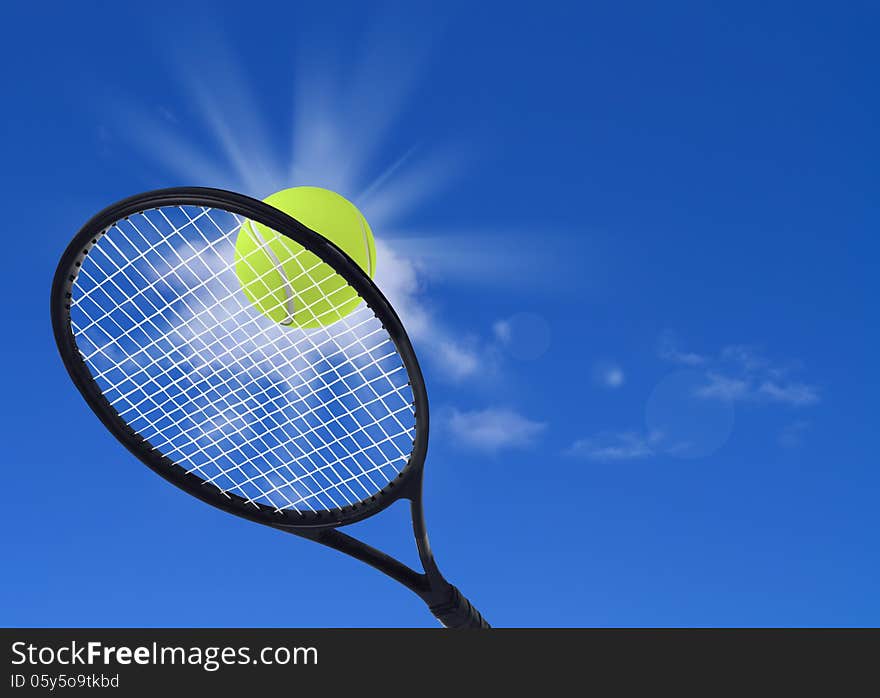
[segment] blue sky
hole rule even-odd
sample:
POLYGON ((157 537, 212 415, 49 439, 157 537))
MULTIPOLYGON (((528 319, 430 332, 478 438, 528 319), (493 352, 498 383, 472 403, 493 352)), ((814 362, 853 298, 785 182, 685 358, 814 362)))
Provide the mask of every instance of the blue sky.
MULTIPOLYGON (((373 571, 333 552, 215 511, 177 491, 131 458, 92 415, 64 373, 51 337, 47 303, 51 276, 66 242, 93 212, 131 193, 172 185, 220 186, 260 197, 287 186, 310 184, 336 189, 362 207, 379 241, 377 281, 404 317, 425 371, 433 415, 425 499, 432 541, 443 571, 499 626, 880 625, 876 440, 878 183, 877 11, 865 3, 665 3, 542 4, 540 15, 499 4, 309 6, 175 2, 144 8, 10 8, 1 52, 7 237, 4 408, 6 501, 2 510, 0 624, 47 626, 434 626, 418 598, 373 571)), ((372 543, 415 561, 402 507, 395 507, 357 530, 372 543)))

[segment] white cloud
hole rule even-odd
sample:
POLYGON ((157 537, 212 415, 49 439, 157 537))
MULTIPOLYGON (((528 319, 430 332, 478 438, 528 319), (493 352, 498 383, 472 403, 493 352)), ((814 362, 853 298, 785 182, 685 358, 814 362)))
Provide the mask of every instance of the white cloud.
POLYGON ((705 383, 695 391, 695 395, 702 398, 727 402, 775 403, 795 407, 809 406, 820 402, 819 390, 816 386, 803 382, 787 380, 792 371, 799 367, 796 362, 780 363, 769 359, 752 346, 743 344, 724 346, 717 356, 698 355, 681 351, 675 335, 668 330, 661 334, 659 354, 661 358, 670 362, 698 367, 705 372, 705 383))
MULTIPOLYGON (((688 367, 673 374, 688 374, 694 382, 687 385, 689 394, 707 401, 729 403, 725 408, 732 415, 731 403, 758 405, 780 405, 799 408, 816 404, 821 400, 817 386, 791 379, 791 374, 801 366, 796 362, 782 363, 769 359, 755 348, 744 344, 728 345, 716 354, 699 354, 683 350, 675 334, 667 330, 661 334, 658 349, 660 358, 671 363, 688 367)), ((711 443, 713 436, 685 430, 684 439, 677 436, 666 425, 659 423, 659 429, 645 431, 637 429, 600 433, 574 441, 565 453, 570 456, 598 462, 615 462, 649 458, 655 456, 702 457, 708 454, 707 444, 714 450, 724 442, 711 443)), ((594 365, 593 378, 600 385, 615 387, 625 380, 624 373, 611 362, 594 365)), ((779 434, 779 443, 787 448, 798 446, 809 423, 802 420, 788 425, 779 434)), ((729 434, 729 427, 724 433, 724 440, 729 434)), ((496 326, 496 334, 504 329, 496 326)))
POLYGON ((663 440, 663 434, 657 430, 646 434, 634 431, 626 431, 617 433, 600 433, 595 436, 575 441, 566 451, 567 455, 603 462, 630 460, 652 456, 657 453, 663 440))
POLYGON ((759 354, 756 349, 747 345, 731 345, 723 348, 721 354, 721 360, 732 362, 741 366, 744 371, 751 372, 768 367, 770 362, 764 357, 759 354))
POLYGON ((436 359, 449 376, 455 379, 462 379, 474 375, 480 369, 481 361, 479 355, 464 345, 445 340, 438 343, 432 350, 436 359))
POLYGON ((784 403, 789 405, 798 407, 811 405, 819 402, 819 396, 818 391, 815 387, 802 383, 791 383, 783 385, 770 381, 764 381, 757 390, 758 394, 774 402, 784 403))
POLYGON ((726 402, 766 402, 783 404, 795 407, 814 405, 820 401, 818 390, 815 386, 797 382, 783 384, 766 379, 759 382, 751 377, 739 378, 708 371, 706 378, 706 383, 695 391, 695 395, 702 398, 720 400, 726 402))
POLYGON ((739 378, 730 377, 716 372, 708 372, 706 376, 706 384, 698 388, 695 393, 698 397, 716 399, 727 402, 731 402, 745 399, 750 395, 751 387, 747 381, 739 378))
POLYGON ((482 450, 492 452, 504 449, 525 447, 534 443, 546 427, 546 423, 532 420, 509 408, 487 408, 482 410, 468 411, 450 410, 446 415, 445 426, 460 443, 482 450))
POLYGON ((376 270, 374 280, 399 315, 410 336, 414 339, 425 337, 431 330, 432 324, 427 310, 419 299, 422 288, 420 269, 414 261, 401 255, 384 241, 376 237, 376 270))
POLYGON ((549 324, 543 316, 537 313, 520 311, 507 318, 497 320, 492 327, 497 347, 516 359, 526 361, 535 360, 545 355, 551 344, 551 329, 549 324))
POLYGON ((421 267, 417 262, 400 254, 386 242, 376 239, 377 264, 375 281, 398 314, 412 341, 419 346, 450 379, 459 380, 473 376, 491 364, 491 351, 479 348, 475 342, 463 341, 435 317, 423 299, 422 293, 424 286, 421 267))
POLYGON ((694 366, 705 364, 708 359, 704 356, 696 353, 683 351, 680 346, 677 336, 672 332, 668 330, 661 333, 658 349, 659 356, 664 360, 683 365, 694 366))

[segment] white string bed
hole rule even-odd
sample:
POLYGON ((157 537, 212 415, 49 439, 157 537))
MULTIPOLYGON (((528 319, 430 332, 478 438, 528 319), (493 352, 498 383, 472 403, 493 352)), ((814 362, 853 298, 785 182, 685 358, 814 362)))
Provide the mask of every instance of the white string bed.
MULTIPOLYGON (((85 257, 73 285, 70 312, 72 330, 78 348, 100 390, 118 413, 150 447, 222 491, 280 511, 317 512, 351 505, 376 494, 405 467, 413 447, 415 420, 407 372, 388 333, 363 300, 347 317, 315 330, 284 326, 263 315, 244 294, 235 271, 235 240, 245 219, 220 209, 184 206, 159 208, 133 215, 108 228, 85 257)), ((289 283, 301 291, 319 287, 321 298, 310 305, 320 307, 327 294, 326 266, 293 242, 288 257, 277 261, 301 270, 289 283)), ((260 240, 252 253, 238 259, 255 273, 267 242, 260 240)), ((262 279, 277 273, 273 265, 257 276, 262 279)), ((336 288, 347 287, 341 276, 335 275, 336 288)), ((275 299, 259 298, 264 307, 275 299)))

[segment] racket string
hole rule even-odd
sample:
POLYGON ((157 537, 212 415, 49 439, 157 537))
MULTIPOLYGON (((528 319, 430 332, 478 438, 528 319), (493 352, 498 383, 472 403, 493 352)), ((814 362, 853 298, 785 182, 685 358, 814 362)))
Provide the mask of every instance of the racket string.
MULTIPOLYGON (((267 498, 270 494, 280 489, 278 486, 274 487, 267 492, 261 489, 256 483, 257 477, 247 477, 247 473, 242 469, 238 461, 234 464, 234 469, 238 470, 245 476, 244 480, 238 482, 238 489, 244 489, 246 485, 254 484, 260 495, 263 499, 267 498)), ((241 443, 236 443, 234 447, 237 452, 242 456, 247 463, 251 463, 253 459, 248 458, 243 451, 243 447, 250 445, 255 441, 259 439, 260 443, 265 447, 268 447, 263 434, 257 432, 252 439, 246 439, 241 443)), ((361 498, 351 487, 349 479, 340 477, 338 472, 325 460, 325 465, 330 465, 331 469, 334 470, 334 474, 341 484, 345 484, 350 493, 353 497, 355 502, 361 498)), ((232 479, 230 476, 231 469, 224 470, 222 466, 218 466, 220 472, 204 482, 210 483, 214 483, 220 478, 227 478, 232 479)), ((300 453, 297 457, 287 449, 289 455, 296 460, 307 458, 311 459, 311 455, 316 453, 321 455, 317 448, 308 453, 300 453)), ((260 471, 259 478, 264 478, 271 474, 277 473, 281 467, 286 467, 285 463, 267 470, 260 471)), ((315 495, 306 483, 308 494, 292 503, 286 496, 285 499, 287 505, 293 505, 315 495)), ((250 425, 246 422, 243 426, 231 431, 227 430, 226 433, 229 436, 236 435, 244 429, 251 429, 250 425)), ((214 324, 220 322, 213 311, 209 306, 206 310, 214 324)), ((197 317, 197 314, 186 300, 180 301, 185 305, 188 311, 192 314, 193 318, 197 317)), ((217 303, 221 302, 212 291, 210 285, 206 285, 204 288, 217 303)), ((142 238, 146 241, 145 237, 138 227, 129 219, 129 222, 142 238)), ((227 352, 234 362, 244 369, 235 355, 231 352, 227 352)), ((223 398, 225 405, 224 410, 232 409, 233 407, 225 396, 223 398)), ((212 334, 216 334, 214 329, 215 325, 210 326, 201 321, 206 330, 210 330, 212 334)), ((352 504, 354 502, 346 495, 344 490, 341 491, 348 504, 352 504)), ((242 389, 248 387, 242 384, 237 376, 232 376, 239 384, 242 389)), ((174 452, 183 453, 179 447, 174 446, 170 452, 174 452)), ((312 472, 318 473, 323 471, 323 467, 319 466, 312 472)), ((375 483, 367 473, 366 477, 370 480, 370 484, 375 488, 375 483)), ((295 482, 302 482, 301 478, 295 477, 291 484, 295 482)), ((272 418, 278 428, 283 428, 283 426, 272 418)), ((371 491, 367 488, 363 487, 368 497, 371 491)), ((271 415, 264 412, 262 416, 265 418, 271 417, 271 415)), ((254 496, 248 498, 249 503, 255 501, 254 496)), ((334 503, 334 507, 339 505, 331 497, 330 498, 334 503)), ((216 463, 216 459, 209 459, 212 464, 216 463)), ((298 429, 298 436, 304 435, 298 429)), ((153 265, 151 264, 151 268, 158 274, 153 265)), ((161 436, 161 432, 157 431, 156 436, 161 436)), ((187 215, 187 219, 192 223, 192 219, 187 215)), ((350 475, 354 474, 346 467, 350 475)), ((178 426, 175 424, 171 424, 172 428, 178 426)), ((203 433, 204 435, 209 437, 212 435, 203 433)), ((150 426, 156 427, 150 421, 150 426)), ((225 357, 216 357, 215 360, 219 359, 225 357)), ((179 314, 175 313, 181 321, 179 314)), ((192 468, 187 472, 193 472, 192 468)), ((217 388, 213 385, 212 390, 217 388)), ((153 226, 158 233, 158 229, 153 226)), ((155 309, 155 304, 151 304, 155 309)), ((306 504, 311 507, 306 500, 306 504)), ((181 277, 174 272, 176 276, 181 277)), ((213 424, 215 420, 211 420, 213 424)), ((285 494, 282 491, 282 496, 285 494)), ((173 305, 170 307, 173 309, 173 305)))
MULTIPOLYGON (((350 364, 355 367, 361 380, 361 384, 354 390, 350 392, 358 401, 361 407, 364 407, 363 403, 357 395, 356 390, 360 390, 362 388, 368 388, 373 395, 378 398, 378 394, 373 387, 373 381, 366 380, 362 372, 362 368, 357 361, 349 360, 350 364)), ((385 428, 383 424, 384 419, 382 420, 378 420, 374 423, 384 432, 386 439, 381 440, 383 444, 386 441, 390 443, 397 448, 400 455, 404 457, 406 456, 396 444, 391 436, 385 428)), ((389 410, 387 415, 392 418, 402 430, 406 431, 406 429, 397 417, 397 412, 389 410)), ((313 350, 318 351, 318 347, 313 341, 310 333, 306 333, 303 340, 308 342, 313 350)), ((365 351, 372 351, 376 348, 374 346, 369 349, 365 346, 357 333, 354 334, 355 341, 363 347, 365 351)), ((307 271, 304 271, 303 274, 307 275, 312 284, 302 289, 303 291, 316 287, 317 282, 314 281, 307 271)), ((331 369, 336 372, 343 384, 346 384, 345 379, 348 376, 342 376, 339 372, 338 366, 331 369)), ((348 323, 346 319, 340 319, 336 324, 348 329, 348 323)), ((322 378, 322 374, 319 373, 314 377, 321 378, 323 384, 322 389, 331 387, 322 378)), ((223 233, 223 231, 209 215, 208 220, 217 228, 218 232, 223 233)), ((368 470, 363 472, 370 481, 375 488, 376 484, 369 476, 368 470)), ((305 306, 306 309, 323 301, 320 298, 311 304, 305 306)), ((355 476, 349 469, 344 460, 340 462, 348 471, 350 475, 355 476)), ((229 292, 231 290, 226 286, 221 277, 220 281, 229 292)), ((192 223, 192 219, 188 216, 184 209, 183 213, 192 223)), ((395 354, 390 354, 382 358, 389 358, 397 355, 395 354)), ((302 274, 293 278, 292 281, 295 281, 302 276, 302 274)), ((255 271, 250 263, 246 261, 247 265, 255 272, 255 271)), ((299 253, 293 256, 295 259, 302 255, 299 253)), ((241 226, 244 226, 245 221, 240 221, 241 226)), ((375 467, 375 463, 367 456, 367 457, 375 467)), ((335 416, 332 421, 339 421, 335 416)), ((388 405, 383 402, 384 406, 388 409, 388 405)), ((346 438, 350 438, 350 434, 346 434, 346 438)), ((247 260, 247 257, 241 257, 241 259, 247 260)), ((391 374, 385 373, 386 378, 391 374)), ((390 479, 386 477, 386 484, 390 479)), ((374 364, 379 363, 374 360, 374 364)), ((326 441, 323 445, 327 446, 326 441)))
MULTIPOLYGON (((183 207, 167 207, 129 216, 125 231, 121 221, 106 230, 84 260, 73 289, 70 324, 87 366, 120 415, 156 450, 220 490, 277 510, 320 511, 370 498, 397 475, 407 464, 415 431, 412 395, 400 357, 388 348, 391 338, 364 302, 351 315, 325 327, 310 329, 282 328, 260 313, 243 293, 235 273, 234 237, 244 222, 238 215, 203 207, 192 215, 183 207)), ((303 271, 290 282, 305 278, 296 288, 320 290, 317 304, 331 298, 339 289, 327 290, 326 275, 316 280, 318 265, 299 265, 303 271)), ((302 248, 284 262, 306 252, 302 248)))
MULTIPOLYGON (((190 288, 178 298, 173 298, 151 315, 145 315, 143 319, 124 332, 122 338, 142 328, 143 324, 160 315, 174 302, 185 300, 187 295, 195 294, 208 288, 209 284, 226 273, 233 271, 236 265, 233 261, 220 270, 208 274, 204 280, 190 288)), ((153 282, 149 282, 138 290, 127 301, 131 302, 148 291, 155 291, 160 282, 170 286, 165 278, 170 274, 178 275, 179 270, 191 262, 203 260, 208 249, 212 253, 218 252, 215 248, 216 242, 206 241, 206 248, 183 260, 173 247, 172 249, 181 261, 173 266, 169 266, 167 274, 161 275, 153 282)), ((269 244, 263 241, 251 252, 238 258, 246 263, 254 274, 253 281, 261 281, 276 274, 274 267, 268 267, 266 271, 257 273, 248 260, 262 252, 266 252, 269 244)), ((313 283, 302 288, 300 292, 318 288, 322 281, 311 279, 311 272, 321 267, 323 263, 319 262, 306 269, 302 268, 301 273, 288 280, 292 283, 307 276, 313 283)), ((208 313, 215 308, 220 308, 239 294, 236 288, 225 297, 204 308, 200 313, 208 313)), ((210 216, 208 218, 218 229, 222 235, 228 235, 240 228, 245 221, 234 214, 228 214, 235 219, 235 226, 232 231, 223 231, 210 216)), ((254 302, 266 305, 266 300, 271 298, 273 294, 271 290, 261 296, 254 298, 254 302)), ((86 330, 106 318, 113 311, 108 311, 103 315, 92 320, 82 331, 86 330)), ((324 301, 325 297, 321 297, 311 303, 302 305, 302 310, 308 310, 324 301)), ((247 305, 242 305, 239 311, 229 318, 237 319, 239 315, 250 315, 247 305)), ((283 262, 295 261, 307 251, 301 251, 284 258, 283 262)), ((162 234, 145 212, 140 214, 158 234, 162 234)), ((132 244, 118 224, 113 226, 126 241, 132 244)), ((283 303, 279 302, 266 307, 266 312, 282 307, 283 303)), ((144 238, 143 234, 130 218, 126 221, 144 238)), ((332 311, 315 315, 319 318, 332 311)), ((197 219, 187 218, 192 224, 197 219)), ((162 212, 163 218, 167 221, 167 216, 162 212)), ((147 252, 141 254, 145 260, 147 252)), ((202 232, 198 227, 194 226, 197 231, 202 232)), ((89 296, 84 295, 83 300, 89 296)))
MULTIPOLYGON (((146 375, 150 378, 150 382, 154 384, 169 400, 174 399, 168 392, 168 386, 164 385, 157 381, 155 376, 150 376, 148 372, 146 375)), ((139 419, 145 422, 148 427, 152 427, 155 431, 157 436, 162 437, 162 430, 145 415, 141 415, 139 419)), ((196 438, 193 443, 199 453, 211 460, 204 448, 196 438)), ((198 422, 193 426, 202 432, 202 437, 209 437, 211 432, 205 432, 202 422, 198 422)), ((204 413, 204 417, 214 425, 216 429, 222 429, 222 426, 218 426, 214 416, 204 413)), ((268 493, 261 489, 258 484, 254 483, 254 487, 259 491, 260 495, 264 498, 268 497, 268 493)), ((235 461, 235 468, 239 470, 243 476, 247 477, 247 474, 241 466, 239 461, 235 461)), ((233 446, 247 461, 247 457, 239 444, 233 444, 233 446)), ((80 272, 94 283, 94 280, 86 268, 80 272)), ((110 315, 109 320, 121 330, 125 329, 110 315)), ((108 281, 122 294, 122 290, 114 279, 108 281)), ((175 447, 171 449, 172 453, 176 451, 183 455, 187 455, 179 448, 175 447)), ((134 320, 128 312, 122 310, 124 315, 134 322, 134 320)), ((94 266, 103 273, 103 270, 97 262, 93 262, 94 266)), ((282 493, 288 504, 293 505, 293 503, 282 493)), ((250 485, 254 480, 248 479, 245 482, 250 485)), ((179 319, 182 319, 179 314, 175 312, 179 319)), ((99 349, 98 352, 104 353, 103 349, 99 349)), ((167 373, 167 369, 163 369, 163 373, 167 373)), ((261 438, 265 446, 269 446, 261 438)), ((139 275, 143 278, 143 276, 139 271, 139 275)), ((115 250, 119 248, 114 245, 115 250)), ((155 308, 154 303, 150 303, 155 308)), ((223 473, 227 474, 228 471, 223 473)))

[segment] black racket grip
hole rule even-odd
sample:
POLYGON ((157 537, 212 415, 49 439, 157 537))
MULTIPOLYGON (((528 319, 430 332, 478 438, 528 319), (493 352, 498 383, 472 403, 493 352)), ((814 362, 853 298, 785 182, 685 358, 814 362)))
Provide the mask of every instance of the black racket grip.
POLYGON ((461 629, 468 628, 478 628, 487 629, 491 627, 476 608, 462 595, 456 587, 449 585, 450 595, 448 599, 441 604, 430 606, 430 610, 437 619, 447 628, 461 629))

